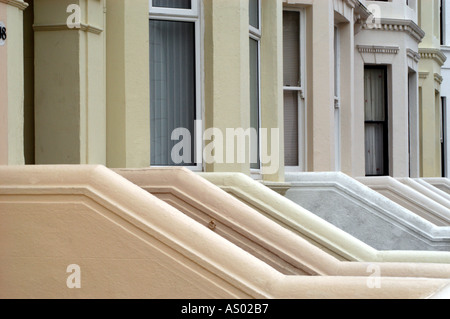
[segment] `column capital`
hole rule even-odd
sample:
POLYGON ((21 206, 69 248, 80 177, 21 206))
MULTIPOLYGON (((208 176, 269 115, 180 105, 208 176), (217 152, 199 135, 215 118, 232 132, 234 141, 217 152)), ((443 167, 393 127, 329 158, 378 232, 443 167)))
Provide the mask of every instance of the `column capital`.
POLYGON ((28 6, 28 4, 21 0, 0 0, 0 3, 5 3, 12 6, 16 7, 22 10, 25 10, 28 6))

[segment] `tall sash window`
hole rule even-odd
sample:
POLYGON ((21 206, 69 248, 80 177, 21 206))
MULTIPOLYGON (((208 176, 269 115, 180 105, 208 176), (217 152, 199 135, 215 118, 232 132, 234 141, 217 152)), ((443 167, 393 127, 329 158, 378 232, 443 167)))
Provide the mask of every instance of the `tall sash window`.
POLYGON ((200 105, 199 56, 199 30, 198 5, 197 0, 150 0, 149 40, 150 46, 150 86, 151 150, 151 165, 158 166, 197 166, 195 159, 196 148, 202 146, 195 139, 195 121, 200 119, 201 111, 200 105), (185 146, 179 151, 183 153, 176 159, 173 158, 172 149, 180 142, 185 146), (175 132, 189 132, 181 135, 175 132), (190 140, 182 140, 186 137, 190 140), (178 158, 184 158, 181 162, 178 158))
POLYGON ((365 154, 366 176, 372 176, 389 175, 388 154, 388 128, 387 105, 387 88, 386 84, 387 72, 385 67, 366 67, 364 79, 365 91, 365 154))

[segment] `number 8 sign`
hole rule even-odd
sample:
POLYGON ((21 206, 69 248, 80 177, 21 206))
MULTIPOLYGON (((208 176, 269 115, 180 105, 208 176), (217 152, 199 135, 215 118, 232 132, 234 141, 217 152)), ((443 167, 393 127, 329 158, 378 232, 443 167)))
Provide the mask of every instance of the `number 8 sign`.
POLYGON ((5 44, 7 37, 6 27, 5 26, 3 22, 0 22, 0 46, 3 46, 5 44))

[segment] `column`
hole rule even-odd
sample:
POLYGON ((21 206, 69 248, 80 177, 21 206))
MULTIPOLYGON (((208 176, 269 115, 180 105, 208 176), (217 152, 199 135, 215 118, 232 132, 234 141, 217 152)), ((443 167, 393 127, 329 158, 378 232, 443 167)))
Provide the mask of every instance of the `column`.
POLYGON ((56 2, 52 0, 34 0, 35 60, 35 156, 36 164, 106 164, 106 135, 105 68, 105 33, 104 0, 62 0, 56 2))

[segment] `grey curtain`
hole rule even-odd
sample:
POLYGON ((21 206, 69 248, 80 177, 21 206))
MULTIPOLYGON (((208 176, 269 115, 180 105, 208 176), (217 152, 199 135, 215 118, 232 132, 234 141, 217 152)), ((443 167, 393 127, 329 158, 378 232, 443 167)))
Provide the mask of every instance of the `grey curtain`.
MULTIPOLYGON (((250 38, 250 124, 251 128, 255 129, 257 133, 258 139, 257 141, 251 140, 250 142, 252 146, 256 142, 258 147, 257 162, 255 159, 251 165, 252 169, 260 169, 259 156, 259 128, 260 124, 259 121, 259 85, 259 45, 258 41, 250 38)), ((251 146, 250 149, 254 149, 251 146)))
POLYGON ((172 132, 177 128, 187 128, 191 133, 190 146, 194 148, 194 127, 196 104, 196 82, 195 59, 195 23, 187 22, 150 20, 150 99, 151 129, 151 164, 168 166, 177 165, 194 165, 194 151, 191 149, 191 163, 175 164, 171 158, 172 147, 180 141, 171 141, 172 132))
POLYGON ((284 91, 284 129, 285 139, 284 143, 285 149, 285 166, 299 166, 298 134, 299 135, 298 128, 298 91, 284 91))
POLYGON ((366 175, 384 175, 387 169, 385 159, 387 149, 387 145, 385 145, 386 105, 385 78, 385 70, 380 68, 381 69, 365 69, 365 79, 364 83, 365 87, 365 147, 366 157, 365 155, 366 175))
POLYGON ((293 11, 283 11, 283 49, 284 69, 283 67, 284 78, 283 85, 286 86, 296 87, 301 85, 300 80, 300 16, 299 12, 293 11))

